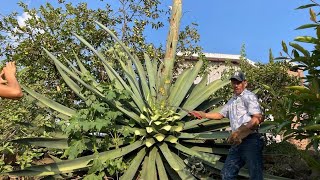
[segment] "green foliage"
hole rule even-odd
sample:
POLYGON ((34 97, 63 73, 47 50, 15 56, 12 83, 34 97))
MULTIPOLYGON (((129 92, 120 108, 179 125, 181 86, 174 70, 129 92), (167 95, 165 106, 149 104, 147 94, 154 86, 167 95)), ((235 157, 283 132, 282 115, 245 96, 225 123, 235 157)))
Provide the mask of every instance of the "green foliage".
POLYGON ((319 13, 315 13, 311 7, 315 6, 319 6, 316 2, 311 4, 299 7, 298 9, 302 9, 309 8, 310 19, 313 24, 308 24, 300 26, 298 29, 313 28, 316 32, 316 37, 308 36, 299 36, 294 39, 297 42, 290 42, 289 44, 292 49, 290 53, 285 42, 282 43, 283 49, 287 57, 280 57, 276 59, 285 59, 296 64, 295 68, 301 71, 305 71, 306 75, 304 85, 296 86, 289 86, 285 87, 290 91, 286 93, 279 93, 275 90, 272 90, 275 98, 282 97, 274 100, 281 104, 283 111, 279 111, 274 113, 276 115, 275 119, 283 123, 278 126, 278 131, 282 130, 287 137, 293 137, 297 139, 311 139, 308 148, 313 147, 314 150, 318 150, 319 146, 320 128, 319 114, 320 116, 319 95, 320 90, 319 85, 320 82, 319 77, 319 59, 320 55, 319 42, 320 34, 318 33, 320 28, 319 22, 316 20, 319 13), (308 43, 313 45, 313 49, 309 51, 302 46, 301 43, 308 43))

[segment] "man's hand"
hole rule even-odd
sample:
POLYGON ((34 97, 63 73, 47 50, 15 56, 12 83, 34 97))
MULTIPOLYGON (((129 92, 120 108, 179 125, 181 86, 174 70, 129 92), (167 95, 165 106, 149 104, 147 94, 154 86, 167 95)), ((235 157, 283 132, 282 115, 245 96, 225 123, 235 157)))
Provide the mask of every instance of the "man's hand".
POLYGON ((228 138, 227 142, 234 145, 238 145, 241 144, 242 140, 254 131, 250 130, 252 129, 250 129, 245 125, 241 125, 236 131, 232 132, 232 133, 228 138))
POLYGON ((0 74, 0 84, 6 84, 7 82, 4 78, 4 71, 2 70, 0 74))
POLYGON ((189 114, 199 119, 206 118, 206 113, 202 111, 190 111, 189 114))
POLYGON ((16 68, 15 61, 11 61, 13 62, 7 62, 6 66, 4 67, 2 71, 5 77, 11 76, 15 76, 16 74, 16 68))

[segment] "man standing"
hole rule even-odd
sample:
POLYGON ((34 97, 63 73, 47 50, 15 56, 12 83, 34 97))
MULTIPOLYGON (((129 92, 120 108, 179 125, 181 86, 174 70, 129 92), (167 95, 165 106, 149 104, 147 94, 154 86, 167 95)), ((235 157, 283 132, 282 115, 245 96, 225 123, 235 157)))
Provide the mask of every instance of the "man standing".
POLYGON ((1 72, 0 75, 0 97, 11 99, 18 99, 22 97, 23 95, 21 88, 16 78, 16 67, 15 62, 8 62, 1 72))
POLYGON ((246 89, 247 83, 244 73, 240 71, 236 71, 230 79, 234 94, 232 98, 227 102, 219 113, 207 113, 200 111, 193 111, 189 113, 196 117, 219 120, 223 118, 229 118, 232 132, 227 141, 232 144, 223 168, 221 174, 223 180, 231 180, 236 178, 240 169, 246 164, 247 164, 249 171, 250 179, 257 180, 263 180, 263 165, 262 152, 264 143, 263 140, 258 132, 258 126, 263 120, 259 103, 257 98, 254 93, 251 92, 246 89))

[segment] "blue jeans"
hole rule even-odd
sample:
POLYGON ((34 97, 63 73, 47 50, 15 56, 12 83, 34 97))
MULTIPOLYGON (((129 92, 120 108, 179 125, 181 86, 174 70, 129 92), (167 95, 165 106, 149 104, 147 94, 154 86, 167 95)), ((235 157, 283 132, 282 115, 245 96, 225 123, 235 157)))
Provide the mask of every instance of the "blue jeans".
POLYGON ((237 176, 240 169, 246 164, 247 164, 249 172, 250 178, 250 179, 255 180, 262 180, 263 178, 263 161, 262 152, 264 144, 264 140, 263 139, 259 133, 253 133, 244 138, 241 144, 239 145, 232 145, 230 149, 229 148, 229 153, 226 160, 223 168, 221 172, 222 179, 225 180, 232 180, 236 179, 237 176))

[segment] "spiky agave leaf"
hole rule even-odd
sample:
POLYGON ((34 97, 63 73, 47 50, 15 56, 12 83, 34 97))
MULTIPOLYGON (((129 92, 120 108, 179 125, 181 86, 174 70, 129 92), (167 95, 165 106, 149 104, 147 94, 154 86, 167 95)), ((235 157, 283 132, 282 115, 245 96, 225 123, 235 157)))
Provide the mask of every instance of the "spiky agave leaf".
MULTIPOLYGON (((101 90, 95 85, 90 85, 86 83, 74 71, 81 73, 88 73, 76 55, 74 55, 80 70, 70 70, 51 53, 44 49, 49 56, 55 63, 64 80, 68 81, 67 85, 79 95, 79 88, 85 88, 97 95, 104 101, 117 108, 129 118, 135 121, 133 127, 127 127, 135 136, 133 145, 124 145, 119 149, 115 149, 98 154, 102 160, 120 157, 125 157, 126 154, 137 154, 130 162, 129 168, 122 175, 121 179, 132 179, 140 174, 141 178, 150 179, 155 179, 159 177, 161 179, 174 179, 178 178, 183 179, 195 179, 196 175, 191 173, 184 162, 184 159, 191 156, 195 156, 208 165, 219 170, 223 165, 218 161, 220 156, 215 154, 226 154, 227 150, 213 144, 204 143, 198 144, 207 140, 214 141, 227 138, 229 133, 220 129, 227 126, 228 121, 190 120, 185 111, 179 111, 182 109, 192 110, 196 108, 206 108, 219 102, 219 98, 207 101, 208 97, 229 82, 217 80, 207 85, 207 79, 203 78, 199 84, 194 84, 194 81, 197 76, 202 65, 201 61, 197 62, 195 66, 186 70, 179 75, 175 83, 165 85, 168 91, 167 95, 160 83, 163 80, 161 74, 163 64, 159 63, 155 60, 151 60, 148 55, 144 55, 145 59, 143 64, 135 55, 131 54, 129 49, 107 28, 103 24, 96 22, 100 27, 104 29, 120 44, 127 56, 127 61, 123 62, 119 60, 122 70, 123 78, 118 74, 107 61, 103 54, 96 50, 83 38, 77 35, 74 35, 91 50, 95 53, 104 66, 110 79, 116 83, 115 87, 120 90, 124 89, 128 91, 131 97, 131 102, 124 102, 109 100, 103 97, 101 90), (139 139, 146 139, 143 142, 139 139)), ((21 171, 10 172, 9 174, 16 175, 27 175, 38 176, 58 174, 66 172, 70 172, 89 167, 94 155, 90 155, 71 160, 63 161, 48 165, 31 167, 21 171)), ((42 96, 34 96, 51 108, 69 116, 74 115, 76 111, 66 108, 62 105, 56 103, 47 99, 42 96)), ((28 89, 29 94, 35 94, 35 92, 28 89)), ((122 123, 120 128, 126 127, 122 123)))

